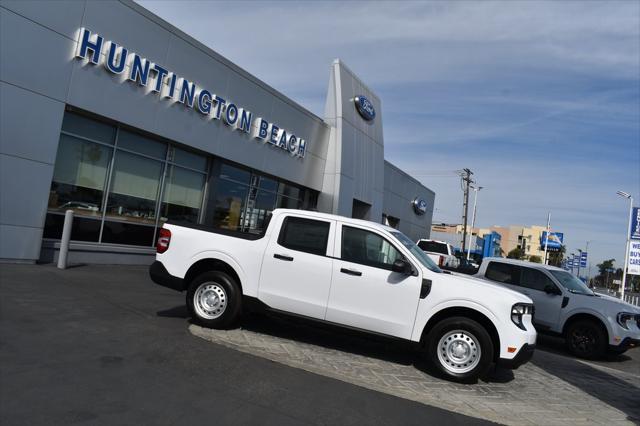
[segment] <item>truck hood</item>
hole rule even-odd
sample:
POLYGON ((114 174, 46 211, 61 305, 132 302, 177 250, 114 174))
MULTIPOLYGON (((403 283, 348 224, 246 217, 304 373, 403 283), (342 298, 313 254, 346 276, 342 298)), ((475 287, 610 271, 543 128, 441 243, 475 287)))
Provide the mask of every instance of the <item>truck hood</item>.
POLYGON ((467 286, 482 290, 485 293, 491 292, 493 296, 512 299, 514 303, 527 303, 532 304, 533 302, 529 297, 523 294, 485 280, 480 279, 467 275, 454 273, 448 274, 444 273, 443 280, 447 282, 448 285, 455 286, 467 286))
POLYGON ((569 297, 584 297, 588 298, 591 306, 597 308, 602 311, 626 312, 640 314, 640 308, 623 301, 617 298, 607 295, 596 293, 596 296, 588 296, 573 294, 569 297))

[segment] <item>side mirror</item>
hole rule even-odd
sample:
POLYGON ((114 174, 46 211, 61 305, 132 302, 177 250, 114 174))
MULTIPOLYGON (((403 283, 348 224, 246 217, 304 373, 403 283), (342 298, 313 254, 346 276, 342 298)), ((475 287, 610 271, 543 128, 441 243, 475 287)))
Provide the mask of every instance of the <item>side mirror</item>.
POLYGON ((556 295, 560 295, 562 294, 561 292, 556 286, 549 284, 550 285, 546 285, 544 288, 545 293, 550 294, 556 295))
POLYGON ((392 271, 395 272, 409 275, 410 274, 412 269, 410 264, 406 261, 402 259, 396 259, 393 264, 392 267, 392 271))

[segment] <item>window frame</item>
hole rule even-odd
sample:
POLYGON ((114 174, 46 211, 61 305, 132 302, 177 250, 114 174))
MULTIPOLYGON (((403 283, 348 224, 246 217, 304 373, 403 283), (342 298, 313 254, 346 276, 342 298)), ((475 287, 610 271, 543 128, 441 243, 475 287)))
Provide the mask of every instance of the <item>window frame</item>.
POLYGON ((392 264, 388 264, 388 268, 385 264, 374 264, 358 262, 350 260, 343 259, 342 254, 342 248, 345 228, 350 228, 374 234, 381 238, 385 241, 399 253, 404 261, 408 262, 415 269, 414 263, 409 260, 405 252, 395 244, 390 241, 390 239, 375 230, 370 228, 357 226, 345 223, 340 223, 340 233, 339 238, 336 236, 335 244, 337 249, 336 254, 336 258, 341 261, 388 271, 392 271, 392 264))
MULTIPOLYGON (((138 129, 75 109, 66 108, 64 114, 79 116, 84 119, 110 126, 114 128, 112 143, 94 139, 88 136, 74 133, 66 129, 61 129, 59 133, 59 140, 64 135, 85 142, 100 145, 111 150, 101 197, 102 208, 95 220, 100 221, 100 228, 97 241, 86 241, 92 243, 111 245, 123 245, 150 248, 154 246, 159 227, 162 226, 160 211, 164 196, 166 176, 170 167, 172 166, 192 171, 202 175, 204 179, 201 201, 198 214, 197 223, 201 225, 205 217, 210 174, 213 162, 211 156, 156 135, 147 133, 138 129), (116 156, 118 151, 156 161, 161 164, 161 170, 158 182, 159 186, 154 204, 155 223, 137 224, 114 217, 110 218, 107 214, 107 204, 111 191, 116 156), (127 223, 142 226, 154 227, 153 238, 148 245, 141 246, 132 244, 108 243, 103 241, 105 222, 127 223), (156 157, 120 146, 120 134, 123 130, 127 132, 167 146, 163 158, 156 157), (205 170, 199 170, 174 162, 170 155, 174 149, 180 150, 205 158, 205 170)), ((65 214, 59 212, 51 211, 47 206, 47 215, 65 214)))

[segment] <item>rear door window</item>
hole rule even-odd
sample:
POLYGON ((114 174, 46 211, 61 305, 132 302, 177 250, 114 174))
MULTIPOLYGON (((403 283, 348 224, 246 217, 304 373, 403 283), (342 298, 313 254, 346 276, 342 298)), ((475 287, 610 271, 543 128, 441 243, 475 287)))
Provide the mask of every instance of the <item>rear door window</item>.
POLYGON ((323 256, 326 255, 327 245, 330 228, 330 223, 328 222, 304 218, 289 216, 284 221, 278 239, 278 244, 284 247, 294 250, 323 256))
POLYGON ((487 268, 485 273, 485 277, 491 280, 507 284, 518 285, 520 284, 520 268, 519 266, 506 263, 496 262, 490 262, 487 268))

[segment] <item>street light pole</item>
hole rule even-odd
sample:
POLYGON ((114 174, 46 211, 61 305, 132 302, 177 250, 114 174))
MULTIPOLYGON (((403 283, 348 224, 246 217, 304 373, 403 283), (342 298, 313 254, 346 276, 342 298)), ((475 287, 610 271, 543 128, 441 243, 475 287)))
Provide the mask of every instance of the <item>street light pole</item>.
POLYGON ((548 240, 550 236, 550 211, 548 214, 547 228, 547 232, 545 241, 544 252, 544 262, 542 262, 546 265, 548 264, 548 260, 547 256, 548 252, 548 240))
POLYGON ((590 241, 586 241, 586 247, 585 251, 587 254, 587 263, 588 267, 587 278, 587 285, 589 285, 590 281, 590 276, 591 264, 589 254, 589 249, 588 249, 590 241))
POLYGON ((626 232, 625 258, 623 268, 623 273, 621 287, 621 294, 620 299, 624 300, 625 285, 626 281, 627 269, 629 252, 630 240, 630 234, 632 217, 633 203, 633 197, 629 194, 625 192, 621 191, 617 191, 616 194, 629 199, 629 213, 628 224, 626 232))
POLYGON ((478 187, 472 187, 475 193, 474 196, 474 203, 472 215, 472 224, 471 231, 469 234, 468 244, 467 251, 467 260, 471 259, 470 258, 471 242, 472 233, 475 225, 476 212, 477 202, 478 192, 484 188, 480 186, 478 187))

